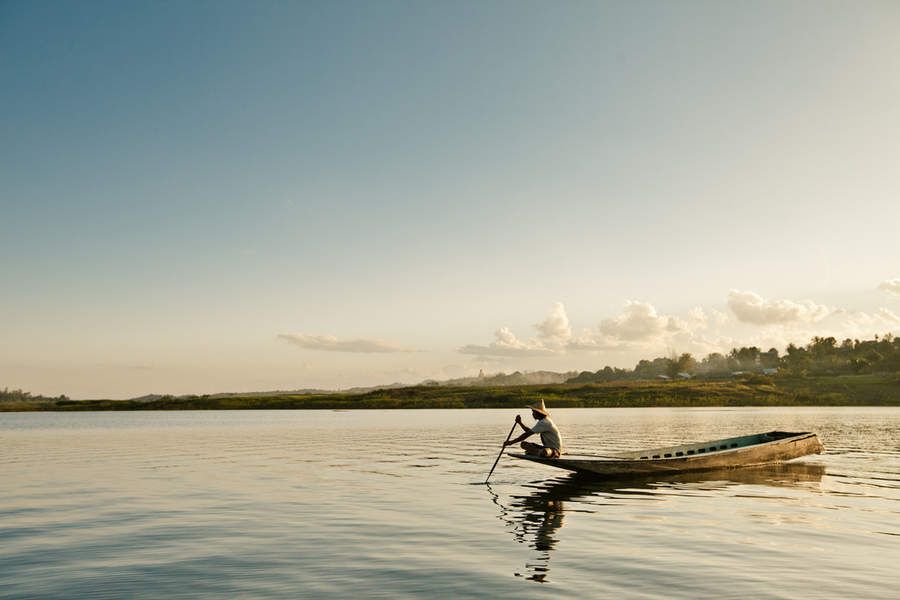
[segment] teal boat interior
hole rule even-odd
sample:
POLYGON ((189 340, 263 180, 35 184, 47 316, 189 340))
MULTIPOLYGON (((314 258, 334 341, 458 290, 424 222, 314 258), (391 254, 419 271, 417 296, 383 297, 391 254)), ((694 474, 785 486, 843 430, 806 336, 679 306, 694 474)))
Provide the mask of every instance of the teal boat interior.
POLYGON ((664 447, 632 452, 619 453, 615 455, 616 458, 628 460, 660 460, 672 458, 679 458, 725 452, 779 441, 796 436, 811 435, 810 433, 796 432, 771 431, 764 433, 723 439, 711 441, 685 444, 676 446, 664 447))

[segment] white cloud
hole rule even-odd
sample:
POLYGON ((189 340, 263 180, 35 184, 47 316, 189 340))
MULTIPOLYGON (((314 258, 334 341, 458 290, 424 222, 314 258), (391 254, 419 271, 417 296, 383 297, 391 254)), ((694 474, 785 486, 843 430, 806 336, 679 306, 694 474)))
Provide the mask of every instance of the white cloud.
POLYGON ((838 328, 838 332, 845 332, 849 334, 860 335, 868 337, 877 333, 884 333, 891 328, 900 324, 900 317, 887 308, 881 307, 873 313, 842 311, 833 324, 838 328))
POLYGON ((467 345, 458 349, 459 353, 486 356, 523 357, 532 356, 546 356, 554 354, 554 350, 545 346, 537 340, 520 341, 508 327, 502 327, 495 332, 495 340, 488 345, 467 345))
POLYGON ((613 350, 620 350, 625 348, 625 344, 620 341, 600 333, 595 330, 585 329, 582 333, 571 338, 566 346, 567 350, 572 351, 590 351, 613 350))
POLYGON ((359 339, 341 340, 334 336, 319 336, 297 333, 295 334, 279 334, 277 337, 300 347, 312 350, 357 353, 399 353, 412 351, 378 339, 359 339))
POLYGON ((538 338, 525 341, 521 340, 507 327, 502 327, 494 332, 495 340, 487 345, 478 345, 472 344, 464 346, 458 349, 459 353, 481 356, 511 357, 547 356, 564 352, 572 336, 572 329, 563 303, 557 302, 552 307, 546 318, 534 326, 538 333, 538 338))
POLYGON ((643 342, 657 339, 668 333, 674 333, 687 329, 685 322, 675 317, 659 315, 653 305, 649 303, 629 300, 626 304, 621 314, 614 318, 602 320, 599 326, 599 332, 611 338, 626 341, 643 342))
POLYGON ((572 336, 572 330, 570 324, 564 305, 558 301, 553 306, 549 314, 544 321, 535 325, 539 333, 539 338, 548 344, 557 346, 566 344, 572 336))
POLYGON ((831 315, 834 311, 826 306, 817 304, 808 300, 799 301, 787 300, 768 300, 751 291, 731 290, 728 295, 727 303, 737 319, 742 322, 760 325, 772 325, 792 323, 815 323, 831 315))
POLYGON ((534 338, 522 341, 507 326, 496 330, 494 341, 486 345, 467 345, 457 349, 460 353, 474 355, 477 360, 514 362, 516 358, 550 356, 561 357, 584 353, 614 352, 619 356, 645 357, 676 352, 690 352, 699 357, 712 352, 728 352, 731 348, 746 345, 785 347, 788 343, 805 344, 815 335, 825 336, 866 338, 896 330, 900 324, 900 316, 885 307, 869 313, 829 307, 811 301, 767 300, 753 292, 732 290, 726 299, 734 317, 713 308, 694 307, 682 316, 661 314, 652 303, 633 300, 627 301, 618 315, 601 320, 599 326, 574 332, 563 304, 555 303, 546 318, 534 326, 539 334, 534 338), (765 326, 756 333, 741 330, 741 323, 765 326))
POLYGON ((881 335, 897 330, 900 325, 900 316, 886 308, 880 308, 873 312, 854 311, 843 309, 835 309, 827 317, 814 323, 808 322, 799 322, 770 326, 763 329, 759 336, 744 337, 735 341, 735 345, 748 345, 784 347, 789 343, 805 345, 815 336, 825 337, 832 336, 839 340, 850 338, 863 339, 870 339, 876 334, 881 335))
POLYGON ((900 296, 900 278, 893 278, 895 279, 886 280, 881 283, 878 287, 878 289, 886 291, 896 296, 900 296))
POLYGON ((587 332, 570 342, 570 348, 578 344, 578 349, 610 350, 641 353, 642 357, 674 352, 690 352, 697 355, 730 350, 733 339, 722 334, 722 326, 729 322, 729 317, 717 309, 705 309, 699 306, 692 308, 685 317, 661 314, 650 302, 627 301, 619 316, 602 320, 595 332, 587 332))
POLYGON ((688 313, 688 322, 696 328, 704 329, 708 326, 709 318, 703 308, 698 306, 691 309, 688 313))
MULTIPOLYGON (((704 329, 710 321, 701 307, 694 308, 686 320, 674 316, 660 315, 652 304, 636 301, 628 301, 619 315, 613 318, 603 320, 596 329, 584 329, 578 335, 574 334, 563 303, 555 303, 545 320, 535 325, 538 332, 538 338, 525 341, 518 339, 509 328, 503 327, 495 332, 495 341, 487 345, 467 345, 459 348, 459 352, 479 356, 508 357, 521 357, 562 355, 579 352, 622 351, 657 346, 660 352, 673 345, 679 348, 709 347, 710 343, 696 336, 691 329, 704 329)), ((718 324, 719 320, 714 314, 714 322, 718 324)))
POLYGON ((900 324, 900 317, 887 308, 882 307, 877 310, 876 315, 884 321, 889 323, 900 324))
POLYGON ((728 314, 722 311, 716 309, 712 309, 711 312, 714 324, 719 327, 720 327, 726 324, 731 320, 728 314))

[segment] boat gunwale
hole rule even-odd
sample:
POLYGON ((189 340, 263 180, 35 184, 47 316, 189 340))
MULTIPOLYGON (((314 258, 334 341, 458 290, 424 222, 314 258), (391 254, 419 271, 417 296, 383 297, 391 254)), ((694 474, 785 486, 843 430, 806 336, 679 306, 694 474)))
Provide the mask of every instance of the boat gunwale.
MULTIPOLYGON (((539 457, 517 452, 509 452, 508 454, 513 457, 551 465, 569 462, 585 462, 604 463, 620 465, 633 464, 663 463, 667 461, 695 461, 705 459, 712 456, 721 456, 766 446, 772 444, 791 443, 818 436, 815 432, 782 432, 786 433, 796 433, 793 435, 760 443, 697 454, 644 459, 628 457, 613 458, 612 455, 604 456, 577 454, 564 454, 557 458, 539 457)), ((695 442, 681 445, 688 446, 701 443, 708 444, 733 438, 723 438, 719 440, 710 440, 706 442, 695 442)), ((655 448, 639 452, 651 452, 660 450, 655 448)), ((665 447, 666 448, 674 448, 678 446, 665 447)), ((737 436, 741 437, 753 437, 751 436, 737 436)))

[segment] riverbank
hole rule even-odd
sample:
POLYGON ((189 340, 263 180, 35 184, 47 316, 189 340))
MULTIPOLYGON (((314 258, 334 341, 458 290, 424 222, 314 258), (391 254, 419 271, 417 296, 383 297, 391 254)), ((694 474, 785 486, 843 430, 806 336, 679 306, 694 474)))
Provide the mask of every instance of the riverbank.
POLYGON ((500 387, 464 387, 418 386, 378 390, 361 394, 357 393, 209 396, 164 397, 152 400, 38 400, 0 403, 0 411, 233 410, 268 409, 377 409, 416 408, 518 408, 542 397, 550 407, 630 407, 799 406, 900 406, 900 374, 870 374, 795 378, 769 378, 756 376, 741 380, 713 381, 618 381, 594 384, 560 384, 500 387))

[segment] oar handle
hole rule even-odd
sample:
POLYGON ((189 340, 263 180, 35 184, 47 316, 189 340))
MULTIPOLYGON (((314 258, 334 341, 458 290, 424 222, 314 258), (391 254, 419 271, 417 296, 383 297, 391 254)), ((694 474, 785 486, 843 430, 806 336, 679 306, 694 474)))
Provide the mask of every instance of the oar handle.
POLYGON ((516 422, 514 422, 500 451, 485 481, 486 484, 489 479, 497 465, 502 455, 507 443, 511 437, 515 429, 516 422))

